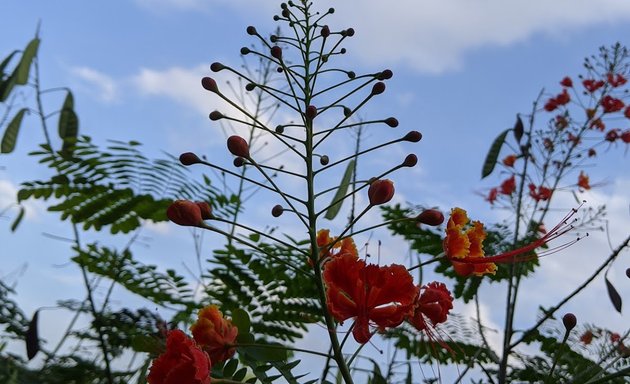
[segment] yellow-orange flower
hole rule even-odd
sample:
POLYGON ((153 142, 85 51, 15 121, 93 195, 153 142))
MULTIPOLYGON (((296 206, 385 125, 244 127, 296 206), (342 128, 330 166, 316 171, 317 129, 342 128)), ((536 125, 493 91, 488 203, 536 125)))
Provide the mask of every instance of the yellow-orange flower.
POLYGON ((208 353, 213 363, 215 363, 227 360, 233 356, 235 352, 234 344, 239 330, 232 324, 230 320, 224 318, 216 305, 211 305, 201 309, 198 314, 198 319, 190 328, 194 339, 201 348, 208 353))
POLYGON ((329 229, 322 229, 317 232, 317 244, 320 249, 320 258, 324 258, 334 256, 340 256, 346 254, 354 255, 355 258, 358 258, 358 252, 355 244, 352 238, 348 237, 338 241, 336 237, 331 237, 329 229))
POLYGON ((447 224, 446 233, 443 246, 446 256, 450 259, 457 274, 464 276, 473 274, 479 276, 489 273, 494 274, 496 271, 496 265, 492 262, 482 262, 485 256, 482 244, 486 236, 482 223, 478 221, 474 221, 470 224, 466 211, 460 208, 453 208, 451 212, 451 216, 447 224), (469 261, 475 259, 474 263, 469 261))
POLYGON ((582 171, 581 171, 578 177, 578 181, 577 184, 580 188, 584 190, 588 190, 591 188, 589 180, 589 176, 582 171))

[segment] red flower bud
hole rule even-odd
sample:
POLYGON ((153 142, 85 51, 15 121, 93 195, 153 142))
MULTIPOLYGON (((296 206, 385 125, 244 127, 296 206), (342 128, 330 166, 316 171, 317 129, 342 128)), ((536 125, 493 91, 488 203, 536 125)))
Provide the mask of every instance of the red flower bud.
POLYGON ((225 67, 222 63, 216 62, 215 62, 211 64, 210 69, 214 72, 218 72, 224 69, 225 69, 225 67))
POLYGON ((410 132, 406 134, 403 138, 404 141, 414 142, 418 142, 422 139, 422 135, 420 132, 416 131, 410 131, 410 132))
POLYGON ((327 38, 330 34, 330 30, 328 26, 326 25, 322 27, 320 33, 322 37, 327 38))
POLYGON ((200 206, 191 201, 185 200, 176 200, 168 207, 166 213, 169 220, 179 225, 186 226, 198 226, 203 221, 200 206))
POLYGON ((402 164, 402 166, 409 167, 413 167, 417 164, 418 160, 417 156, 414 154, 408 154, 402 164))
POLYGON ((234 135, 227 138, 227 145, 228 149, 233 155, 245 158, 249 158, 249 146, 246 140, 239 136, 234 135))
POLYGON ((209 114, 209 118, 213 121, 219 120, 223 118, 224 116, 221 112, 217 111, 214 111, 209 114))
POLYGON ((572 80, 571 78, 567 76, 568 77, 564 77, 560 83, 562 86, 567 87, 572 87, 573 85, 572 80))
POLYGON ((209 220, 213 218, 212 209, 212 207, 206 202, 195 202, 195 204, 199 207, 201 214, 202 219, 205 220, 209 220))
POLYGON ((562 320, 567 333, 571 331, 576 325, 577 324, 577 320, 576 316, 572 313, 568 313, 563 316, 562 320))
POLYGON ((247 85, 246 83, 245 89, 248 91, 252 91, 256 88, 256 84, 254 83, 248 83, 247 85))
POLYGON ((196 164, 201 162, 200 158, 195 154, 191 152, 185 152, 187 153, 182 153, 179 158, 181 164, 188 166, 189 165, 196 164))
POLYGON ((201 82, 203 88, 214 93, 218 93, 219 92, 218 87, 215 80, 209 77, 204 77, 201 82))
POLYGON ((399 124, 398 120, 397 119, 393 117, 390 117, 384 120, 385 125, 386 124, 390 127, 394 128, 398 126, 399 124))
POLYGON ((271 56, 279 60, 283 59, 282 58, 282 50, 279 46, 275 46, 271 48, 271 56))
POLYGON ((379 80, 385 80, 389 79, 393 76, 393 72, 391 70, 387 69, 377 74, 376 78, 379 80))
POLYGON ((249 35, 256 35, 257 33, 257 31, 255 27, 253 26, 248 26, 246 30, 249 35))
POLYGON ((376 95, 380 94, 384 92, 386 87, 384 83, 382 82, 378 82, 374 84, 371 93, 371 95, 376 95))
POLYGON ((251 52, 249 48, 247 47, 243 47, 240 49, 240 53, 243 55, 246 55, 250 53, 251 52))
POLYGON ((282 215, 284 211, 284 208, 280 205, 275 205, 272 209, 272 211, 271 212, 273 217, 278 217, 282 215))
POLYGON ((425 224, 431 226, 438 226, 444 222, 444 217, 443 213, 435 209, 427 209, 418 215, 416 219, 419 223, 425 224))
POLYGON ((329 162, 329 157, 326 155, 324 155, 320 157, 320 164, 324 166, 328 164, 329 162))
POLYGON ((371 182, 368 191, 368 195, 371 206, 384 204, 388 202, 393 198, 395 190, 394 186, 392 181, 388 179, 378 179, 371 182))
POLYGON ((235 157, 233 161, 233 165, 236 167, 240 167, 244 165, 245 163, 245 159, 241 157, 235 157))
POLYGON ((313 119, 316 117, 317 113, 317 109, 315 106, 311 105, 309 105, 306 109, 306 110, 305 114, 307 118, 312 119, 313 119))

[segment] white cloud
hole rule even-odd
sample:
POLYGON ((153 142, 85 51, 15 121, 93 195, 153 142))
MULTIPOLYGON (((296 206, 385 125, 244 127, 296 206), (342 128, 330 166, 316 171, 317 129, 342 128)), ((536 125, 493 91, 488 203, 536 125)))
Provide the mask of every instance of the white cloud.
MULTIPOLYGON (((460 68, 465 55, 479 48, 507 46, 524 41, 538 34, 546 34, 557 37, 562 37, 585 28, 601 24, 627 21, 630 17, 630 2, 623 0, 560 0, 556 1, 536 0, 450 0, 446 1, 424 0, 401 0, 387 4, 380 0, 362 0, 359 7, 355 1, 335 2, 330 0, 317 2, 313 8, 323 11, 332 5, 337 11, 323 22, 337 29, 352 27, 357 31, 356 37, 343 44, 350 47, 354 57, 359 56, 364 64, 390 66, 397 61, 419 71, 435 73, 460 68)), ((276 8, 269 8, 269 2, 240 0, 228 5, 251 14, 255 10, 259 13, 268 12, 277 13, 276 8)))
POLYGON ((118 87, 115 81, 109 76, 92 68, 86 67, 71 67, 71 73, 87 84, 80 85, 80 89, 87 90, 99 99, 105 102, 112 102, 117 98, 118 92, 118 87))
MULTIPOLYGON (((12 222, 17 214, 17 197, 18 187, 9 180, 0 180, 0 213, 3 213, 0 217, 9 218, 12 222), (11 209, 15 206, 15 210, 11 209)), ((24 219, 32 219, 37 217, 38 210, 35 202, 31 201, 22 202, 21 204, 25 209, 25 214, 24 219)))

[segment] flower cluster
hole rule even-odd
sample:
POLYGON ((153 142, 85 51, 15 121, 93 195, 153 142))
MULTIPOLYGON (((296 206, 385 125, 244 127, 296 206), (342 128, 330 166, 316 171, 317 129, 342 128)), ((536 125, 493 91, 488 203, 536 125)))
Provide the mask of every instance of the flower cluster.
MULTIPOLYGON (((396 327, 407 321, 419 330, 424 331, 430 336, 430 327, 445 322, 452 305, 453 298, 443 283, 434 282, 421 287, 414 285, 413 278, 404 266, 396 264, 385 266, 370 264, 359 258, 353 243, 345 242, 346 246, 341 245, 338 252, 326 254, 331 258, 324 265, 323 278, 326 288, 327 309, 335 319, 342 323, 347 320, 353 318, 352 334, 358 343, 367 343, 373 335, 372 327, 381 332, 388 328, 396 327)), ((328 230, 320 231, 320 238, 328 240, 328 230)))
POLYGON ((191 326, 192 338, 187 335, 182 331, 177 329, 167 331, 165 351, 154 359, 147 380, 148 384, 210 384, 210 372, 212 365, 230 359, 236 351, 235 344, 238 330, 229 320, 224 318, 217 306, 212 305, 201 309, 198 314, 198 320, 191 326))

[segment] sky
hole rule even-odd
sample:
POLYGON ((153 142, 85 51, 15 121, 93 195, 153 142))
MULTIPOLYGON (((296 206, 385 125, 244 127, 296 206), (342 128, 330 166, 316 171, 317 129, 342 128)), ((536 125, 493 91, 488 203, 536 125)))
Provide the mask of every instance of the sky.
MULTIPOLYGON (((390 149, 391 158, 413 152, 419 156, 419 166, 393 175, 397 191, 395 201, 437 206, 445 211, 454 206, 465 207, 474 218, 496 222, 505 216, 478 196, 500 180, 480 181, 481 165, 491 142, 499 132, 513 125, 517 112, 527 112, 542 88, 555 92, 562 77, 581 73, 583 57, 596 53, 599 46, 619 42, 630 46, 630 2, 623 0, 563 0, 555 1, 403 0, 387 5, 375 0, 335 2, 315 0, 316 7, 324 11, 333 5, 337 10, 326 22, 334 29, 353 27, 357 34, 344 45, 349 52, 335 60, 358 73, 372 73, 389 67, 394 73, 385 93, 365 107, 365 117, 395 116, 401 123, 396 131, 368 131, 367 143, 414 130, 422 131, 423 139, 419 144, 402 144, 390 149)), ((264 36, 276 30, 272 16, 280 11, 276 2, 248 0, 121 0, 113 2, 3 0, 0 11, 5 17, 0 25, 0 52, 3 56, 26 45, 39 26, 42 87, 69 87, 73 90, 82 133, 92 136, 98 144, 110 139, 140 141, 150 157, 191 151, 229 161, 224 132, 206 116, 222 105, 199 85, 201 76, 214 76, 208 67, 214 60, 238 65, 240 48, 254 42, 244 29, 253 24, 264 36)), ((28 201, 25 221, 14 235, 9 230, 15 209, 0 217, 0 276, 15 286, 17 298, 27 313, 74 295, 81 283, 76 268, 68 263, 68 245, 42 235, 69 236, 69 228, 39 202, 28 201)), ((547 291, 568 292, 608 250, 606 234, 595 233, 577 247, 545 259, 538 278, 526 281, 519 317, 526 325, 535 321, 538 305, 551 305, 547 291)), ((603 185, 580 196, 593 206, 607 203, 610 241, 614 245, 625 237, 630 226, 628 156, 625 148, 611 148, 590 171, 591 180, 603 185)), ((47 173, 26 155, 44 138, 34 120, 22 130, 15 153, 0 157, 0 209, 10 205, 21 182, 44 177, 47 173)), ((170 225, 146 225, 142 244, 137 250, 146 262, 180 269, 193 263, 190 231, 170 225)), ((577 311, 579 321, 593 322, 623 331, 623 317, 612 312, 602 279, 566 308, 577 311)), ((503 286, 491 285, 484 288, 483 317, 493 327, 502 323, 503 286)), ((381 232, 383 262, 402 262, 406 254, 405 244, 381 232)), ((268 211, 276 202, 258 200, 250 201, 247 221, 257 225, 268 221, 268 211)), ((624 297, 630 290, 624 271, 629 264, 627 251, 608 275, 624 297)), ((61 105, 63 93, 47 95, 46 103, 50 111, 61 105)), ((372 166, 385 169, 388 156, 370 160, 365 164, 366 176, 372 166)), ((559 196, 557 205, 568 210, 574 205, 571 195, 559 196)), ((332 145, 331 150, 352 150, 351 138, 332 145)), ((43 315, 60 322, 68 317, 63 311, 49 311, 43 315)), ((135 299, 120 291, 120 304, 135 299)), ((454 311, 470 315, 470 309, 462 305, 454 311)), ((379 219, 375 212, 366 218, 368 224, 379 219)), ((53 340, 55 329, 42 331, 53 340)), ((124 238, 108 240, 124 245, 124 238)))

